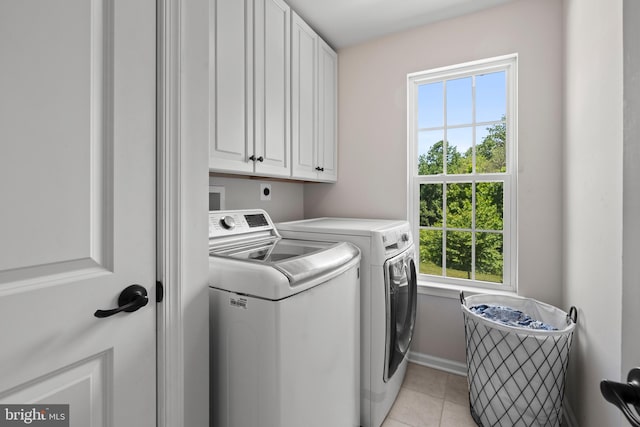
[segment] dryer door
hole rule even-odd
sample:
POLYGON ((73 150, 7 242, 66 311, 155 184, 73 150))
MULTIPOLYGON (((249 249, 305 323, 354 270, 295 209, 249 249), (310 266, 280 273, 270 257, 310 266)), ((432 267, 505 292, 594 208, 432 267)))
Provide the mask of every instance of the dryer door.
POLYGON ((386 343, 384 381, 386 382, 392 377, 408 352, 412 339, 416 315, 417 291, 417 278, 415 264, 413 257, 413 252, 411 248, 403 253, 386 261, 384 266, 385 276, 386 308, 386 343))

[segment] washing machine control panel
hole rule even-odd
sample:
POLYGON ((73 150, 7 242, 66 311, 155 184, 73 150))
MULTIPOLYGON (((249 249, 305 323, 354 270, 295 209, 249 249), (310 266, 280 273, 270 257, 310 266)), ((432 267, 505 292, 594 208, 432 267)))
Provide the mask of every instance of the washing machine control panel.
POLYGON ((251 233, 269 231, 275 234, 275 227, 273 223, 266 212, 261 210, 254 210, 228 211, 209 211, 209 239, 215 238, 233 236, 239 236, 251 233))

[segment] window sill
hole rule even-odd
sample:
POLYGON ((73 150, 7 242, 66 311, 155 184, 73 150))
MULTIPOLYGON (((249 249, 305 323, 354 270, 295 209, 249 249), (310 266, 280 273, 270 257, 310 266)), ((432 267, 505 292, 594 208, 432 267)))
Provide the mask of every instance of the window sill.
POLYGON ((461 291, 467 295, 480 294, 517 296, 517 292, 467 286, 434 283, 422 280, 418 280, 418 284, 417 293, 419 294, 459 300, 461 291))

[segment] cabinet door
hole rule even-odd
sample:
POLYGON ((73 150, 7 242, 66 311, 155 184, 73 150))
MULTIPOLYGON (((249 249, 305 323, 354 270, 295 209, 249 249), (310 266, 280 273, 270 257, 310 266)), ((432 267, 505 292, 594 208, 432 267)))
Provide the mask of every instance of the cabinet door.
POLYGON ((210 65, 212 70, 210 89, 211 138, 210 142, 209 167, 214 170, 249 173, 253 171, 253 162, 249 161, 249 150, 253 151, 252 82, 252 26, 253 0, 215 0, 212 23, 214 33, 211 42, 210 65))
POLYGON ((317 178, 324 181, 337 181, 337 59, 337 54, 323 40, 319 39, 318 94, 318 136, 317 153, 318 165, 321 170, 317 178))
POLYGON ((317 115, 317 78, 318 38, 316 34, 299 16, 292 12, 291 40, 292 48, 292 70, 291 74, 292 84, 292 137, 292 177, 303 179, 317 179, 316 153, 317 135, 316 129, 317 115))
POLYGON ((254 155, 258 160, 255 164, 255 173, 263 175, 290 176, 290 163, 290 7, 281 0, 256 0, 254 4, 255 9, 254 28, 254 84, 255 90, 254 155))

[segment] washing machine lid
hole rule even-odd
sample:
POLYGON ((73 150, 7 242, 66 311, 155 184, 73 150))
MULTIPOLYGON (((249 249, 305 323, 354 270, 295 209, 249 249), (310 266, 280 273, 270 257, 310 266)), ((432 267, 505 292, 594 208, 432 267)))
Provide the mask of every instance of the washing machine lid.
POLYGON ((210 253, 215 256, 225 256, 237 259, 260 262, 267 264, 274 264, 292 258, 313 253, 325 249, 330 246, 324 242, 314 242, 284 239, 267 239, 267 240, 230 248, 212 249, 210 253))
POLYGON ((359 249, 353 245, 345 242, 336 243, 277 238, 273 238, 233 247, 215 248, 210 249, 210 285, 216 288, 272 300, 282 299, 322 283, 340 274, 360 258, 359 249))

